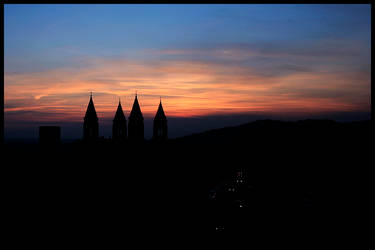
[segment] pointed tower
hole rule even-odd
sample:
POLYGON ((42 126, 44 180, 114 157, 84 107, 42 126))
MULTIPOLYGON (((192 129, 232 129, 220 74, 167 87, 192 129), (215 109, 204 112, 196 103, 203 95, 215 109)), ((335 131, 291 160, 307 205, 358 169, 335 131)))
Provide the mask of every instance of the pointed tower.
POLYGON ((168 136, 168 130, 167 123, 167 119, 163 110, 162 104, 160 99, 160 101, 159 106, 153 122, 153 139, 156 140, 166 140, 168 136))
POLYGON ((129 140, 136 141, 143 141, 144 139, 144 119, 138 102, 137 95, 137 93, 135 97, 135 98, 131 112, 129 116, 128 131, 128 136, 129 140))
POLYGON ((122 108, 120 100, 118 106, 114 119, 113 120, 112 135, 112 139, 118 141, 122 141, 126 139, 127 137, 127 122, 122 108))
POLYGON ((83 136, 85 140, 90 140, 97 139, 98 137, 98 130, 99 126, 98 123, 98 119, 94 105, 92 98, 92 92, 90 95, 90 100, 87 109, 84 119, 83 132, 83 136))

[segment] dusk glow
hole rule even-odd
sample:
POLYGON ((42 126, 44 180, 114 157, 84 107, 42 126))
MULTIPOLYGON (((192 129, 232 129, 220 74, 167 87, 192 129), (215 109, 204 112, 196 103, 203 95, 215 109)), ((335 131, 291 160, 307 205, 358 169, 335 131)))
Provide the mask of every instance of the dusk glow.
POLYGON ((120 97, 126 118, 129 114, 136 90, 144 118, 152 118, 155 114, 161 97, 166 117, 188 117, 216 115, 253 114, 276 115, 303 119, 306 115, 342 112, 354 112, 370 113, 371 99, 370 93, 371 77, 371 5, 303 5, 5 5, 4 27, 5 59, 4 91, 5 115, 5 137, 8 130, 28 122, 82 122, 91 90, 99 119, 112 120, 120 97))

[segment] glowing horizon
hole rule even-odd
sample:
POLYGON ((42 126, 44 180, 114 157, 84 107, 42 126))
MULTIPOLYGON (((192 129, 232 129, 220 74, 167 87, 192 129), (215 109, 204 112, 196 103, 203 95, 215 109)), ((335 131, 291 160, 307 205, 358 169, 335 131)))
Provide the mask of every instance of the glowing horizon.
POLYGON ((142 65, 135 62, 109 61, 84 71, 71 69, 61 72, 54 70, 43 72, 19 74, 5 73, 5 84, 4 90, 6 107, 4 112, 21 111, 33 111, 46 112, 46 116, 52 118, 55 111, 64 111, 66 117, 75 120, 82 118, 88 102, 89 92, 93 92, 95 105, 99 116, 108 117, 114 114, 119 98, 122 99, 124 111, 129 114, 134 98, 135 91, 138 91, 140 105, 145 116, 152 116, 156 111, 161 96, 164 107, 169 116, 183 117, 198 116, 220 113, 248 113, 254 111, 267 113, 300 112, 307 109, 312 113, 340 111, 362 111, 370 108, 370 96, 367 90, 370 86, 369 76, 366 71, 360 75, 356 72, 341 72, 336 74, 332 72, 311 73, 307 72, 298 72, 281 76, 269 76, 263 77, 255 74, 247 73, 246 69, 239 66, 229 66, 200 62, 169 62, 158 66, 142 65), (357 99, 334 98, 334 95, 347 94, 349 90, 351 96, 357 93, 357 99), (352 87, 351 80, 363 78, 363 82, 352 87), (26 101, 28 105, 8 105, 26 101), (130 72, 123 72, 121 68, 132 68, 130 72), (339 90, 340 86, 346 86, 345 91, 339 90), (302 80, 306 86, 298 86, 302 80), (330 85, 321 84, 329 81, 330 85), (236 72, 234 75, 226 72, 236 72))
POLYGON ((219 5, 215 6, 195 5, 180 6, 172 5, 63 5, 5 5, 5 36, 4 101, 5 127, 29 121, 52 122, 81 122, 85 114, 91 90, 99 119, 113 119, 120 97, 125 117, 129 116, 136 90, 144 117, 154 117, 161 97, 166 117, 199 117, 213 115, 248 114, 284 115, 294 117, 302 117, 307 114, 343 112, 371 112, 371 22, 370 5, 219 5))

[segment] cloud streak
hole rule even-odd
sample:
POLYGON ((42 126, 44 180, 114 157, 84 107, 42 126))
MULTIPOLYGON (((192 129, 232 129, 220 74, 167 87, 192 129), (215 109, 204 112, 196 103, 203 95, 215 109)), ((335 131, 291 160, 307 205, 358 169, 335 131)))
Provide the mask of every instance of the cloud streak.
POLYGON ((351 44, 338 43, 342 45, 338 52, 330 52, 333 48, 320 51, 313 47, 307 49, 278 46, 268 44, 269 50, 264 47, 247 44, 233 44, 212 46, 212 48, 203 48, 143 50, 139 58, 121 57, 76 59, 83 64, 78 67, 74 65, 52 69, 41 72, 5 73, 5 121, 10 120, 38 119, 48 121, 81 121, 87 106, 89 92, 94 91, 94 101, 99 117, 108 119, 114 115, 118 99, 121 98, 126 115, 130 113, 135 91, 138 91, 140 105, 146 117, 152 117, 156 111, 160 96, 168 116, 181 117, 221 114, 245 114, 253 112, 262 112, 266 114, 285 114, 306 112, 313 113, 341 111, 370 111, 370 75, 369 66, 366 62, 366 57, 351 44), (353 67, 346 66, 360 57, 363 66, 353 67), (142 53, 149 53, 150 57, 146 61, 142 53), (32 116, 26 114, 27 111, 34 112, 32 116), (343 49, 348 53, 342 54, 343 49))

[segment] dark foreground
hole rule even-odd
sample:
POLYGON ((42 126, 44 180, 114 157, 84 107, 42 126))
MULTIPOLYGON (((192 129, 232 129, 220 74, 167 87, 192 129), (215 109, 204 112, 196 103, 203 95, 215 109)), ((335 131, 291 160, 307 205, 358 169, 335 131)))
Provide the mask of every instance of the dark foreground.
POLYGON ((133 235, 144 236, 158 234, 169 235, 173 234, 188 235, 200 234, 245 233, 248 240, 258 240, 262 237, 269 239, 283 236, 299 238, 306 237, 312 241, 322 239, 333 240, 336 233, 343 240, 359 231, 367 221, 368 204, 371 199, 367 174, 372 165, 370 156, 372 133, 369 122, 343 124, 327 121, 308 121, 297 123, 286 123, 267 121, 260 121, 238 127, 219 130, 161 143, 146 142, 141 144, 114 144, 107 142, 92 144, 80 142, 56 146, 44 147, 40 145, 6 148, 4 168, 8 170, 5 193, 9 195, 9 206, 12 211, 13 231, 28 232, 30 242, 41 242, 46 238, 64 242, 73 238, 80 238, 83 234, 110 235, 115 238, 133 235))

